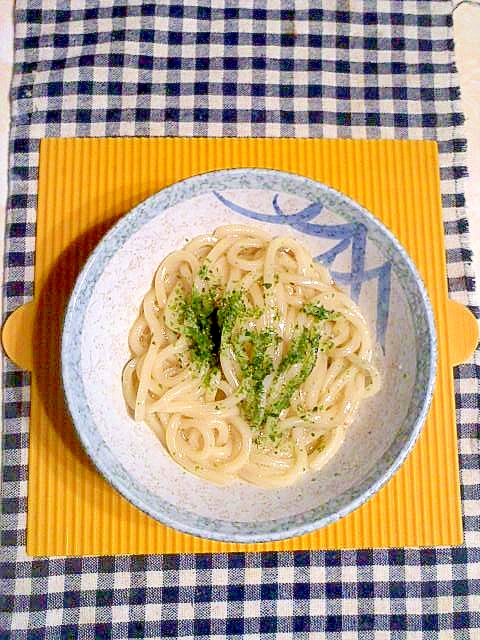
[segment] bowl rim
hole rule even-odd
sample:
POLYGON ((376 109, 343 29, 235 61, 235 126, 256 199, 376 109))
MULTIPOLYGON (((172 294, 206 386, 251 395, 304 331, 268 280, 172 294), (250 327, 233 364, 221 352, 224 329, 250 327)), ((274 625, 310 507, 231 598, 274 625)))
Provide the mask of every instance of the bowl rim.
MULTIPOLYGON (((424 284, 413 261, 394 234, 377 218, 357 202, 341 192, 313 179, 294 173, 272 169, 243 168, 210 171, 180 180, 150 196, 119 219, 97 244, 78 275, 64 315, 61 339, 61 376, 66 404, 76 431, 84 448, 97 469, 112 487, 138 508, 160 522, 181 532, 222 542, 247 543, 277 541, 312 532, 333 523, 356 509, 377 493, 401 466, 417 440, 425 421, 433 395, 437 365, 437 340, 433 310, 424 284), (171 509, 164 501, 162 510, 154 509, 148 499, 152 495, 149 491, 140 491, 99 433, 90 412, 81 376, 81 350, 76 339, 81 333, 84 315, 90 298, 86 296, 86 283, 90 279, 97 283, 109 261, 132 235, 175 203, 169 201, 190 185, 207 187, 193 195, 215 191, 210 182, 226 178, 238 180, 247 175, 266 179, 295 181, 317 192, 319 199, 323 194, 347 206, 367 221, 390 242, 398 259, 406 268, 418 291, 426 324, 428 340, 427 382, 416 417, 404 443, 391 461, 381 473, 375 469, 362 480, 361 486, 367 487, 335 511, 301 523, 288 526, 245 531, 251 524, 230 522, 191 514, 191 522, 184 518, 190 513, 176 507, 171 509), (171 203, 155 211, 159 196, 171 203), (95 445, 89 438, 92 428, 99 438, 95 445), (72 352, 75 356, 72 367, 72 352)), ((315 508, 307 511, 308 515, 319 510, 315 508)), ((273 525, 280 521, 272 520, 273 525)))

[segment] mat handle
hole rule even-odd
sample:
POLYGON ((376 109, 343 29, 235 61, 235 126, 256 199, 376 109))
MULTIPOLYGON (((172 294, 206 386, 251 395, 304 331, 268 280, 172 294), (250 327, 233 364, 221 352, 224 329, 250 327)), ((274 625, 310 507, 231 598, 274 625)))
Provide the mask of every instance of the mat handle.
POLYGON ((31 301, 14 310, 8 317, 2 328, 2 345, 5 352, 12 362, 16 364, 19 368, 29 371, 33 371, 33 351, 34 347, 33 343, 34 321, 36 309, 35 301, 31 301))
POLYGON ((470 359, 478 344, 479 340, 479 325, 477 320, 471 311, 466 306, 448 298, 446 307, 447 311, 447 321, 448 329, 450 361, 451 366, 455 366, 463 363, 470 359))

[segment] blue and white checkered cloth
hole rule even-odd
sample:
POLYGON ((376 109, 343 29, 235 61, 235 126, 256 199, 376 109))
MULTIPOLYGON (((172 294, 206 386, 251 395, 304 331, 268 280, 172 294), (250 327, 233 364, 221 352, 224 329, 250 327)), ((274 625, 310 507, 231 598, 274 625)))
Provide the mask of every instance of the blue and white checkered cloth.
MULTIPOLYGON (((475 304, 462 183, 465 172, 465 145, 454 61, 451 1, 356 0, 320 3, 247 1, 243 2, 119 2, 17 0, 15 66, 12 93, 10 184, 6 236, 4 315, 32 297, 39 139, 48 136, 269 136, 437 139, 439 146, 450 296, 471 307, 475 304)), ((17 639, 110 638, 348 638, 480 638, 480 499, 479 390, 480 358, 456 369, 456 400, 462 487, 465 545, 457 548, 163 556, 135 556, 29 559, 25 552, 29 394, 29 376, 5 362, 2 511, 2 614, 0 637, 17 639)))

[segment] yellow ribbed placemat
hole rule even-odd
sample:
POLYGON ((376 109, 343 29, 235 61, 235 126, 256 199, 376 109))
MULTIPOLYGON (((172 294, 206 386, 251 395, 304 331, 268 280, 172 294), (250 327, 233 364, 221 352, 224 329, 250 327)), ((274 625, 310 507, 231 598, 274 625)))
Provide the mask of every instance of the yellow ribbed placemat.
POLYGON ((434 142, 285 139, 150 139, 121 138, 115 139, 46 139, 41 142, 35 272, 35 301, 17 311, 6 325, 3 336, 5 348, 13 359, 32 372, 28 494, 27 553, 34 556, 53 555, 127 554, 352 548, 451 545, 462 543, 462 530, 453 388, 452 364, 468 357, 473 329, 464 308, 448 301, 437 151, 434 142), (205 171, 236 167, 268 167, 302 174, 340 190, 373 212, 392 230, 413 258, 432 298, 439 340, 439 365, 435 393, 426 425, 412 453, 395 477, 370 501, 338 522, 311 534, 281 542, 249 545, 217 543, 181 534, 156 522, 131 505, 105 482, 90 462, 77 439, 64 404, 59 369, 59 341, 63 311, 75 279, 89 253, 112 223, 141 201, 174 181, 205 171), (465 332, 452 330, 451 318, 466 325, 465 332))

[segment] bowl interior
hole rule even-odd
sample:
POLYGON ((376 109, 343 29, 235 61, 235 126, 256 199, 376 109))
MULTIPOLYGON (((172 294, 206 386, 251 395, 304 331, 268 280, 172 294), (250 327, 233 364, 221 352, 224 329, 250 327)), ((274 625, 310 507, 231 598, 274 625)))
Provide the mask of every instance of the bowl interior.
POLYGON ((273 171, 235 170, 202 175, 177 184, 155 195, 122 219, 97 247, 78 280, 65 319, 62 353, 63 378, 68 404, 77 429, 90 456, 106 478, 132 502, 161 521, 188 532, 222 540, 252 541, 277 539, 312 530, 343 516, 373 494, 395 471, 411 447, 424 420, 433 385, 435 354, 435 343, 432 316, 425 292, 409 259, 395 239, 372 216, 339 193, 310 180, 273 171), (189 474, 175 464, 146 425, 135 423, 127 414, 121 387, 121 372, 130 355, 126 338, 156 269, 164 256, 198 234, 211 232, 216 226, 234 223, 259 225, 273 235, 288 234, 296 237, 329 268, 337 283, 358 301, 378 342, 378 355, 384 383, 378 395, 365 401, 338 454, 318 474, 310 474, 293 487, 277 490, 266 490, 239 483, 229 487, 217 487, 189 474))

